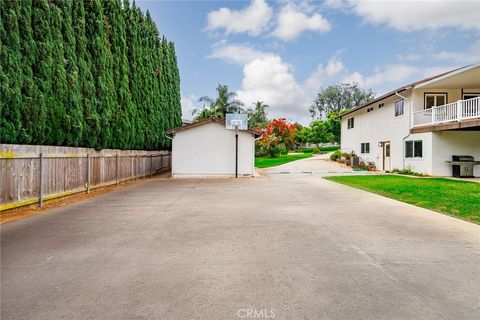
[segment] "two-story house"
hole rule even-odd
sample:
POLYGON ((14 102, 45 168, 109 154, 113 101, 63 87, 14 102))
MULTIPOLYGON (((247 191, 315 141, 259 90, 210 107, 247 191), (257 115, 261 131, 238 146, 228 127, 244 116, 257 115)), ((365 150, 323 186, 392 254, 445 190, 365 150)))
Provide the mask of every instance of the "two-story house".
MULTIPOLYGON (((377 169, 389 171, 395 168, 401 169, 410 167, 414 171, 437 176, 452 176, 451 160, 453 155, 469 155, 480 161, 480 63, 476 63, 403 86, 378 97, 366 104, 351 110, 341 116, 341 147, 343 152, 353 152, 366 162, 375 162, 377 169)), ((480 177, 480 166, 476 165, 473 173, 475 177, 480 177)))

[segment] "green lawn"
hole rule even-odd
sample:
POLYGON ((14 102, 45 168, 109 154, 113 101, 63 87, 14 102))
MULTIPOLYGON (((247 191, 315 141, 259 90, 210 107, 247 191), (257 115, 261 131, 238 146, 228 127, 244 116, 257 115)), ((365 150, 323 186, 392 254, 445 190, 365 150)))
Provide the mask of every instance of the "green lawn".
POLYGON ((402 176, 390 175, 378 175, 376 176, 338 176, 326 177, 326 179, 375 193, 421 207, 459 217, 463 219, 480 223, 480 183, 460 181, 442 178, 414 178, 402 176))
POLYGON ((255 166, 258 168, 264 168, 276 166, 280 165, 297 160, 312 157, 312 153, 302 153, 300 154, 299 154, 282 155, 278 157, 270 158, 272 157, 259 157, 255 158, 255 166))

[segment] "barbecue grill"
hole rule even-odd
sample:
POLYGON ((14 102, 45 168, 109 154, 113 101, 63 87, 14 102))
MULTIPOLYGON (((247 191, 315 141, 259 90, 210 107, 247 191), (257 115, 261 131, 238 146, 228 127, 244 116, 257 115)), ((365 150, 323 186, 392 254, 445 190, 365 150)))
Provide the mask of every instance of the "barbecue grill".
POLYGON ((473 156, 467 155, 453 155, 452 157, 452 161, 448 161, 446 162, 452 165, 452 176, 457 177, 474 177, 473 174, 473 169, 474 165, 480 165, 480 161, 475 161, 473 156))

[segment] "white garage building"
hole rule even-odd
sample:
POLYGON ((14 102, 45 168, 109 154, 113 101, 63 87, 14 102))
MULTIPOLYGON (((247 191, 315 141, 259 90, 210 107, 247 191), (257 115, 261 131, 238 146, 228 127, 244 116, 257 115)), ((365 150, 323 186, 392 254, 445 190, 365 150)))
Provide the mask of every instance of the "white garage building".
MULTIPOLYGON (((195 122, 171 130, 167 133, 172 137, 172 178, 191 177, 235 177, 235 130, 226 130, 224 119, 213 118, 195 122)), ((238 176, 253 176, 254 172, 255 137, 260 136, 257 132, 249 130, 238 131, 238 176)))

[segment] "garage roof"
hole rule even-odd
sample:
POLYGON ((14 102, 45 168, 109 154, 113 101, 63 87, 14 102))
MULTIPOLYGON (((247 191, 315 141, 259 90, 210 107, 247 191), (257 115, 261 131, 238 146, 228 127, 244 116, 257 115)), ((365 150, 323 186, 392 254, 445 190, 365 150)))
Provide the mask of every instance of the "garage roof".
MULTIPOLYGON (((219 118, 214 117, 206 119, 197 121, 196 121, 167 131, 166 133, 173 136, 176 132, 178 132, 191 129, 197 127, 207 124, 212 123, 217 123, 222 125, 225 126, 225 120, 219 118)), ((260 136, 262 133, 252 130, 248 129, 250 130, 243 130, 241 131, 246 131, 254 135, 255 136, 260 136)))

